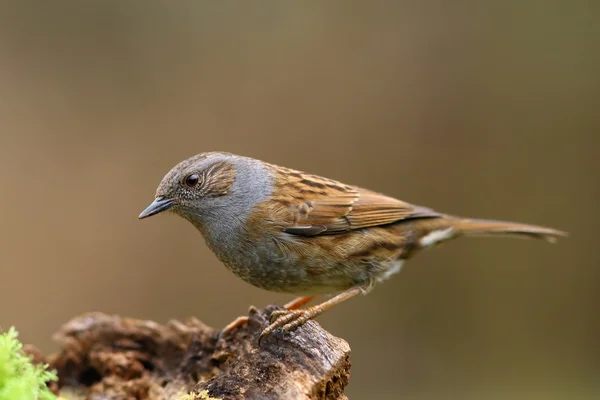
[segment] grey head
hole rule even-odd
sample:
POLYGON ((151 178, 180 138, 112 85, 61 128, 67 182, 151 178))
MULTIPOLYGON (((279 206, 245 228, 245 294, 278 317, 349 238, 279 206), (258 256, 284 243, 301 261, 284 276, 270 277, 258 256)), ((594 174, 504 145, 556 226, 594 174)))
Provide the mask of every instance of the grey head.
POLYGON ((173 167, 163 178, 157 189, 155 199, 139 216, 140 220, 167 210, 175 213, 191 222, 203 233, 207 240, 218 240, 226 238, 243 228, 243 224, 255 205, 269 198, 272 188, 273 177, 265 163, 254 159, 221 152, 209 152, 192 156, 173 167))

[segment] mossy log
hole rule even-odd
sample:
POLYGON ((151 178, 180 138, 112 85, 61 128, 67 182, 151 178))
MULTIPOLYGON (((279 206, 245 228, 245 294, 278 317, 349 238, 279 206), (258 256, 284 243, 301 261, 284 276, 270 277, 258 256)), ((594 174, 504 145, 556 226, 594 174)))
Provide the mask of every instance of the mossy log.
POLYGON ((267 324, 267 317, 277 306, 269 306, 262 312, 251 310, 248 324, 219 339, 218 331, 193 318, 183 321, 171 321, 164 325, 153 322, 97 313, 84 314, 66 323, 54 337, 61 347, 58 353, 45 358, 30 347, 37 360, 47 362, 58 371, 59 385, 53 389, 66 399, 166 399, 170 400, 213 399, 320 399, 337 400, 346 399, 343 393, 349 379, 349 345, 343 339, 332 336, 312 320, 292 333, 276 333, 265 338, 258 345, 258 334, 267 324))

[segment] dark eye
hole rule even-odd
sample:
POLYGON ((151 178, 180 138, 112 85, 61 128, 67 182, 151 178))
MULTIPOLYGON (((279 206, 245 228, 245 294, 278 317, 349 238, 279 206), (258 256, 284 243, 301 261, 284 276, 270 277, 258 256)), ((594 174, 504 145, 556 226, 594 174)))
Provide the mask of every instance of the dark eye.
POLYGON ((195 187, 198 183, 200 179, 198 174, 193 173, 185 177, 184 182, 187 186, 191 187, 195 187))

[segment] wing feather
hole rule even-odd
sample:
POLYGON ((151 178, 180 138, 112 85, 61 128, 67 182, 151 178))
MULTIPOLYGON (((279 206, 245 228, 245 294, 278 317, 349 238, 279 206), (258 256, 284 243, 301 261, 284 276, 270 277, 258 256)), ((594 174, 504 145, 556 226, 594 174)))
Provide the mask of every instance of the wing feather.
POLYGON ((274 222, 281 224, 285 232, 296 235, 307 236, 342 233, 352 230, 385 225, 408 219, 437 217, 441 214, 427 208, 415 206, 388 196, 328 179, 280 167, 276 167, 278 185, 275 190, 273 199, 269 200, 274 222))

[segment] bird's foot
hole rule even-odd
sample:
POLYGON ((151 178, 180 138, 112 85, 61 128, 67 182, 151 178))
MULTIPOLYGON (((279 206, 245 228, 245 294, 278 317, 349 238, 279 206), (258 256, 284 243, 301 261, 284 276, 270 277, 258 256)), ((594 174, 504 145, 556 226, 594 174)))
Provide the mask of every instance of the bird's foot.
POLYGON ((259 337, 259 343, 266 336, 273 333, 276 330, 280 328, 285 332, 290 332, 322 313, 324 311, 319 305, 305 309, 293 310, 288 310, 286 309, 273 311, 270 318, 270 325, 265 328, 261 333, 259 337))
POLYGON ((231 322, 224 327, 219 333, 217 339, 218 340, 229 334, 238 328, 242 327, 248 324, 251 315, 257 314, 258 310, 256 307, 251 305, 249 308, 248 315, 243 316, 239 316, 231 322))
MULTIPOLYGON (((225 326, 218 335, 217 340, 219 340, 224 336, 229 334, 238 328, 242 327, 248 324, 250 317, 258 313, 258 309, 254 306, 250 306, 248 313, 248 316, 239 316, 234 320, 225 326)), ((277 310, 273 313, 279 311, 287 312, 289 310, 296 310, 300 307, 313 300, 316 296, 302 296, 294 299, 283 306, 285 310, 277 310)))

